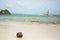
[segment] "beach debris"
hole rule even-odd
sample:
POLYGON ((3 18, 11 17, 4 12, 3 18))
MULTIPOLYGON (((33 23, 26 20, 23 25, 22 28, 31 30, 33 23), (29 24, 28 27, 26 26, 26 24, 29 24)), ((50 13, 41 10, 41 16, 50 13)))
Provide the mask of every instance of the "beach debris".
POLYGON ((22 38, 23 36, 22 32, 19 32, 16 34, 17 38, 22 38))

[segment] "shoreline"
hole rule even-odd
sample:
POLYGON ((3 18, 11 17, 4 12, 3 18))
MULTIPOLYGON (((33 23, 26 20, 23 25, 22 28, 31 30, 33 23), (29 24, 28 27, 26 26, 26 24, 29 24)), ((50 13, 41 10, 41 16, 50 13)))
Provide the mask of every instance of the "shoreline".
POLYGON ((60 20, 59 22, 54 21, 56 22, 52 21, 45 21, 33 20, 0 20, 0 22, 10 22, 8 21, 13 22, 27 22, 34 23, 45 24, 60 24, 60 20))
POLYGON ((60 24, 56 24, 48 23, 44 23, 32 22, 28 22, 16 21, 0 21, 0 26, 3 25, 8 25, 9 27, 10 23, 12 25, 17 25, 21 26, 18 24, 30 25, 38 25, 36 26, 40 25, 38 26, 44 25, 48 25, 46 26, 51 25, 57 25, 55 26, 59 25, 60 27, 60 24))

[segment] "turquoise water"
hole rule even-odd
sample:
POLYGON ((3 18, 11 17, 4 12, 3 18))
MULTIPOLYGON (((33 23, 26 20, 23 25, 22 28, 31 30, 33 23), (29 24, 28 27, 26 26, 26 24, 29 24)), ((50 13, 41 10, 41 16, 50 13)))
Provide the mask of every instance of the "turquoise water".
POLYGON ((31 21, 43 23, 60 23, 60 16, 44 16, 32 15, 0 15, 0 21, 26 21, 31 22, 31 21))

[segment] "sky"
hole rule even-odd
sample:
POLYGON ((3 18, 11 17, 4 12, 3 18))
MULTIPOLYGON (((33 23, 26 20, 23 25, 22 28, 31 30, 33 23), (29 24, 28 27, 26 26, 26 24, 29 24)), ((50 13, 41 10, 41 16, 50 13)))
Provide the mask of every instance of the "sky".
POLYGON ((41 15, 46 14, 48 9, 49 9, 49 13, 52 14, 60 14, 60 0, 0 0, 0 10, 3 9, 7 9, 13 14, 36 14, 41 15))

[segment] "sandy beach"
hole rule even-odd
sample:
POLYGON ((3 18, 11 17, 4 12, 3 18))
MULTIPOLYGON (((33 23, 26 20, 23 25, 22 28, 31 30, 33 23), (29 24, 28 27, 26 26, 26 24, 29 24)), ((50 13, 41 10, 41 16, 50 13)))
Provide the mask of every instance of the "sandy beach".
POLYGON ((35 23, 27 22, 23 22, 9 21, 0 21, 0 40, 60 40, 60 24, 43 24, 35 23), (16 37, 16 33, 18 32, 22 32, 23 34, 23 38, 19 39, 16 37))

